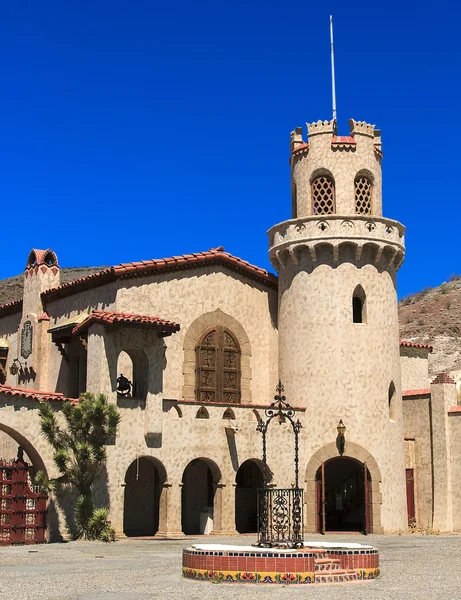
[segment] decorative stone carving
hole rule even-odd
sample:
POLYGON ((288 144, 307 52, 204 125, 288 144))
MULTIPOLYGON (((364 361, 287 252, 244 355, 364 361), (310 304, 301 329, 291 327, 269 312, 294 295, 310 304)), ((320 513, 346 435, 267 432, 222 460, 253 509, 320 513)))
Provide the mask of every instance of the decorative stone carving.
POLYGON ((24 322, 21 333, 21 356, 25 359, 29 358, 32 353, 33 349, 33 330, 32 321, 28 320, 24 322))

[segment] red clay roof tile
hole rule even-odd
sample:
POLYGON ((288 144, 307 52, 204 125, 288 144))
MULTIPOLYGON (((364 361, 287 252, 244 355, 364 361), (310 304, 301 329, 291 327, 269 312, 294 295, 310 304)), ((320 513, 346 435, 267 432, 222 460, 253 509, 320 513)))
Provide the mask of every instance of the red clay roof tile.
POLYGON ((176 323, 161 319, 160 317, 126 313, 99 310, 95 310, 83 321, 74 327, 71 334, 77 335, 87 330, 90 325, 94 323, 99 323, 105 325, 129 325, 137 327, 146 327, 155 329, 162 335, 169 335, 180 330, 180 325, 176 323))
POLYGON ((406 390, 402 391, 402 395, 403 397, 422 396, 430 395, 431 391, 430 388, 426 388, 422 389, 414 389, 406 390))
POLYGON ((333 136, 332 141, 331 139, 331 144, 352 145, 356 145, 356 141, 354 137, 350 136, 333 136))
POLYGON ((407 347, 417 348, 422 349, 426 349, 430 351, 428 352, 433 352, 433 347, 429 345, 416 343, 404 340, 400 340, 400 346, 407 347))
POLYGON ((42 296, 45 300, 63 297, 90 288, 97 287, 115 281, 116 279, 150 275, 172 270, 219 264, 242 273, 273 288, 277 288, 277 277, 263 269, 249 263, 224 251, 222 246, 209 251, 146 261, 141 261, 134 263, 123 263, 88 276, 59 286, 43 292, 42 296))
POLYGON ((15 387, 4 385, 0 385, 0 395, 13 396, 32 399, 39 401, 69 401, 73 403, 78 402, 78 399, 65 397, 62 393, 56 392, 45 392, 17 387, 15 387))
POLYGON ((22 311, 22 307, 23 301, 22 299, 18 299, 20 300, 13 301, 0 306, 0 316, 5 316, 13 313, 22 311))

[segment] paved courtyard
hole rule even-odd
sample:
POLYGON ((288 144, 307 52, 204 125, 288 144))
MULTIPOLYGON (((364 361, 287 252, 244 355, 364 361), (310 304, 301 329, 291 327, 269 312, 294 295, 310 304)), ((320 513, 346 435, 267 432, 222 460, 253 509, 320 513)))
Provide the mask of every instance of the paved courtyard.
POLYGON ((124 540, 111 544, 91 542, 74 542, 50 545, 0 548, 0 598, 23 600, 39 598, 43 600, 130 600, 158 598, 210 600, 274 598, 301 598, 370 600, 417 599, 461 599, 461 535, 431 536, 371 536, 309 536, 309 540, 316 539, 335 541, 346 540, 372 544, 380 550, 382 574, 376 581, 332 586, 301 586, 217 584, 184 580, 180 576, 182 546, 195 542, 234 543, 252 543, 255 537, 213 538, 206 536, 178 541, 124 540))

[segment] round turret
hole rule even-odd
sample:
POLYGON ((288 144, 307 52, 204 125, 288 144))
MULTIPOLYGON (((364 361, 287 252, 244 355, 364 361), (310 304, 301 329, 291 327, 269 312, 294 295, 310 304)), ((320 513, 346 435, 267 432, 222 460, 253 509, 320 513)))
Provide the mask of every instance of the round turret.
MULTIPOLYGON (((357 462, 365 475, 360 494, 366 494, 369 485, 367 529, 371 531, 395 531, 406 526, 405 484, 398 317, 395 275, 404 258, 404 225, 382 217, 381 142, 379 132, 370 124, 350 120, 350 136, 337 136, 335 120, 308 124, 308 142, 303 141, 301 128, 291 134, 291 165, 293 200, 293 218, 271 228, 269 232, 269 253, 272 263, 279 273, 279 356, 280 376, 291 405, 306 406, 305 447, 307 468, 306 477, 306 531, 318 530, 319 511, 317 493, 321 464, 348 458, 357 462), (342 459, 335 445, 336 426, 341 418, 347 428, 345 450, 342 459)), ((347 474, 353 464, 336 462, 334 468, 347 474)))

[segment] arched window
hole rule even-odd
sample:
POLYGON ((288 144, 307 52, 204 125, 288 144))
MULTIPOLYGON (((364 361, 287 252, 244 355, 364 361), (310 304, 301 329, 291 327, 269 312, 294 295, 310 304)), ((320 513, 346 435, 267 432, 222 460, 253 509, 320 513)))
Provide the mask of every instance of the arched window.
POLYGON ((214 402, 239 403, 241 392, 241 352, 237 341, 233 334, 222 326, 217 326, 203 336, 196 349, 196 400, 200 402, 214 402))
POLYGON ((314 215, 326 215, 335 213, 335 186, 333 178, 328 175, 320 175, 313 180, 311 185, 312 195, 312 207, 314 215))
POLYGON ((389 414, 389 418, 392 422, 397 420, 396 393, 396 389, 393 381, 390 382, 388 393, 389 414))
POLYGON ((366 175, 360 175, 355 178, 354 186, 355 188, 355 212, 358 214, 363 214, 367 215, 372 213, 372 182, 366 175))
POLYGON ((227 408, 223 414, 222 420, 235 420, 235 416, 234 412, 231 408, 227 408))
POLYGON ((209 419, 209 414, 206 408, 202 406, 197 412, 196 415, 196 419, 209 419))
POLYGON ((352 307, 353 323, 366 323, 366 296, 364 291, 361 285, 358 285, 355 289, 353 294, 352 301, 352 307))

